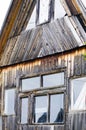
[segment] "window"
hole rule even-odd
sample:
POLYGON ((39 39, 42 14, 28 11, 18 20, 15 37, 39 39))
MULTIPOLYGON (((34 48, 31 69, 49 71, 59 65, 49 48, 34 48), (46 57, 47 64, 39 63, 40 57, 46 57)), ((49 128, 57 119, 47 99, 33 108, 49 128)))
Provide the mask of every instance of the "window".
POLYGON ((5 112, 4 110, 5 114, 10 115, 16 114, 15 113, 14 109, 15 103, 15 89, 7 89, 9 90, 5 90, 5 112))
POLYGON ((40 87, 40 77, 34 77, 32 78, 22 79, 22 91, 35 89, 40 87))
POLYGON ((50 87, 57 86, 64 85, 64 73, 63 72, 61 73, 51 74, 43 76, 43 87, 50 87))
POLYGON ((35 97, 35 112, 34 116, 35 114, 34 121, 36 123, 49 123, 47 122, 54 123, 63 123, 64 119, 64 108, 63 99, 64 95, 62 94, 55 94, 53 95, 39 96, 35 97), (50 106, 49 108, 47 107, 50 106))
POLYGON ((21 101, 21 123, 27 123, 28 115, 28 98, 22 98, 21 101))
POLYGON ((56 1, 52 0, 37 0, 36 3, 36 4, 33 11, 31 16, 27 25, 26 30, 29 29, 34 28, 36 25, 37 23, 37 25, 42 24, 48 22, 50 22, 53 17, 55 18, 53 19, 61 18, 65 16, 66 14, 66 13, 63 6, 62 5, 61 1, 59 0, 54 0, 56 1))
POLYGON ((40 123, 47 122, 47 116, 48 110, 48 106, 47 99, 48 101, 47 96, 37 96, 39 97, 35 97, 35 121, 36 123, 40 123))
POLYGON ((55 0, 54 15, 54 19, 60 18, 64 17, 66 13, 62 5, 60 0, 55 0))
POLYGON ((56 122, 63 122, 64 114, 64 109, 63 98, 63 94, 54 94, 56 95, 51 95, 50 98, 50 121, 51 123, 56 122))
POLYGON ((31 16, 26 28, 26 30, 34 28, 36 24, 36 6, 35 6, 31 16))
POLYGON ((54 87, 63 86, 64 84, 64 72, 60 72, 60 73, 51 74, 45 75, 40 76, 42 77, 37 76, 39 77, 35 77, 24 79, 22 79, 22 91, 32 90, 42 88, 40 87, 45 87, 43 88, 48 87, 54 87))
POLYGON ((43 23, 47 21, 48 21, 49 7, 50 0, 39 0, 39 24, 43 23))
POLYGON ((60 87, 64 87, 64 72, 60 72, 58 73, 54 73, 45 75, 41 75, 36 77, 30 77, 26 79, 23 79, 21 80, 22 84, 22 90, 20 95, 21 107, 21 112, 20 116, 21 124, 36 124, 45 123, 43 124, 50 123, 63 123, 64 121, 64 92, 61 90, 58 94, 58 89, 60 90, 60 87), (49 89, 49 87, 51 88, 53 89, 49 89), (53 90, 55 91, 52 91, 53 90))
POLYGON ((71 97, 72 95, 71 100, 71 109, 74 110, 86 110, 86 77, 84 77, 82 78, 73 79, 71 82, 72 88, 71 90, 72 92, 71 97))

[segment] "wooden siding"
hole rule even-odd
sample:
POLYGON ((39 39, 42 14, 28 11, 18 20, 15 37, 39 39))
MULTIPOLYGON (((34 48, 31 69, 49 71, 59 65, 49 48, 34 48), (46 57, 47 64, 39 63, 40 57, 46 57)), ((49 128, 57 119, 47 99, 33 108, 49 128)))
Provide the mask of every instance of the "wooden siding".
MULTIPOLYGON (((77 50, 69 53, 51 56, 46 57, 24 63, 24 62, 20 64, 16 64, 12 66, 4 67, 1 68, 1 87, 2 89, 1 112, 3 116, 3 130, 29 130, 27 129, 34 130, 38 130, 42 129, 47 130, 85 130, 85 123, 84 119, 86 119, 86 112, 82 113, 77 112, 77 115, 74 111, 71 115, 71 112, 70 114, 68 108, 70 105, 70 83, 70 79, 76 77, 86 76, 86 62, 83 56, 83 55, 86 51, 86 48, 85 48, 81 50, 77 50), (39 75, 56 72, 62 72, 65 71, 65 86, 58 89, 56 89, 60 92, 61 91, 65 91, 67 96, 66 95, 65 108, 66 115, 65 120, 65 124, 61 125, 39 125, 28 125, 30 124, 23 125, 20 123, 20 119, 19 114, 20 116, 20 112, 19 105, 20 107, 19 98, 20 82, 20 80, 21 78, 30 77, 34 76, 39 75), (15 88, 16 86, 16 97, 15 101, 16 105, 15 110, 15 115, 13 116, 8 116, 4 115, 4 89, 13 88, 15 88), (80 127, 76 124, 80 121, 80 127), (76 121, 77 123, 75 123, 76 121)), ((37 92, 38 91, 34 91, 35 95, 37 92)), ((26 94, 27 96, 27 93, 26 94)))
MULTIPOLYGON (((13 38, 9 39, 5 48, 3 54, 1 58, 0 64, 1 66, 6 65, 17 63, 19 62, 28 60, 38 58, 36 57, 41 57, 52 54, 60 52, 64 52, 64 51, 73 49, 77 47, 82 46, 85 44, 86 36, 85 38, 86 34, 82 32, 83 33, 79 33, 79 36, 81 40, 81 43, 78 42, 75 38, 72 32, 68 26, 66 21, 66 17, 65 17, 61 19, 51 23, 40 26, 34 29, 30 30, 26 32, 24 32, 20 35, 13 38)), ((75 17, 74 19, 76 20, 75 17)))
POLYGON ((69 128, 71 130, 86 130, 86 111, 82 111, 84 112, 78 112, 70 113, 69 116, 68 120, 69 118, 69 125, 70 123, 69 128))

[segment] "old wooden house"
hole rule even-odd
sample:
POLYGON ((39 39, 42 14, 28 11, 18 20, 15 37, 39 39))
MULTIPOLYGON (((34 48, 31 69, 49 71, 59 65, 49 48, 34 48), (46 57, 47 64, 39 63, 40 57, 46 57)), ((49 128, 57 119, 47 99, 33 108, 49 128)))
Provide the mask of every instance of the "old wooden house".
POLYGON ((1 31, 0 38, 0 130, 86 130, 86 62, 84 54, 86 53, 86 0, 12 0, 10 7, 1 31))

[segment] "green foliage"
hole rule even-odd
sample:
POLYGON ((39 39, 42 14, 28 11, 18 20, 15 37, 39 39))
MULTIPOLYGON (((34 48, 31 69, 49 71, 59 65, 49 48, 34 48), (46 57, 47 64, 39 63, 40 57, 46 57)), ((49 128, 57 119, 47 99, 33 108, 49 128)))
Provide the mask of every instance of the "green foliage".
MULTIPOLYGON (((86 60, 86 53, 83 55, 85 60, 86 60)), ((85 43, 86 45, 86 42, 84 42, 85 43)))

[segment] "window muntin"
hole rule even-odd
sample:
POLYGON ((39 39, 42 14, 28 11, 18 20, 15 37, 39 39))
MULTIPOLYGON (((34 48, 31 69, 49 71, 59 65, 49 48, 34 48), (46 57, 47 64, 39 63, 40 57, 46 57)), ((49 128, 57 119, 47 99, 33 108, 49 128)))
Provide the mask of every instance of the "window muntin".
POLYGON ((43 87, 51 87, 55 86, 64 85, 64 72, 60 72, 62 73, 58 73, 46 75, 43 76, 43 87))
POLYGON ((21 123, 24 123, 22 124, 27 123, 28 115, 28 98, 22 98, 21 101, 21 123))
POLYGON ((46 123, 47 121, 47 115, 48 109, 47 96, 37 96, 39 97, 35 97, 35 115, 34 120, 35 118, 35 123, 46 123))
POLYGON ((11 115, 15 114, 14 108, 15 106, 15 89, 7 89, 9 90, 5 90, 5 108, 4 113, 7 115, 11 115))
POLYGON ((71 103, 71 109, 74 110, 86 110, 86 77, 81 78, 73 79, 71 82, 72 87, 71 92, 72 90, 71 103))
POLYGON ((35 112, 34 116, 35 115, 34 119, 34 123, 49 123, 47 122, 52 123, 63 123, 64 119, 64 103, 63 105, 64 99, 64 94, 51 94, 53 95, 39 96, 35 97, 35 112))
POLYGON ((22 79, 22 91, 30 90, 38 88, 40 88, 40 77, 31 77, 33 78, 22 79))
POLYGON ((39 10, 39 24, 43 23, 47 21, 48 21, 49 5, 50 1, 50 0, 40 0, 39 3, 40 3, 39 10))
POLYGON ((54 94, 56 95, 51 95, 50 98, 50 123, 54 123, 59 122, 57 123, 63 122, 64 114, 64 106, 63 102, 64 100, 63 99, 64 95, 62 94, 54 94))
POLYGON ((64 17, 66 13, 62 5, 60 0, 55 0, 54 15, 54 19, 60 18, 64 17))

